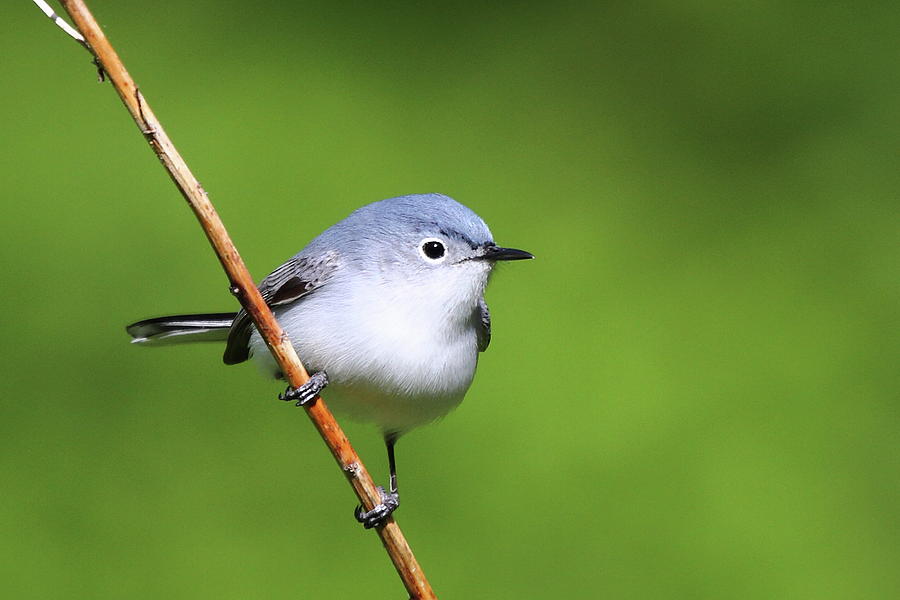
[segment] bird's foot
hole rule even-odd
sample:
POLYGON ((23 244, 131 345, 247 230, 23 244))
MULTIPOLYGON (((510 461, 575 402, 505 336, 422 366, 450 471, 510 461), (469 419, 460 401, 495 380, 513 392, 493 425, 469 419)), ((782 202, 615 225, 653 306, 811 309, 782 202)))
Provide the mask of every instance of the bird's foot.
POLYGON ((363 511, 362 506, 358 506, 355 510, 354 514, 357 521, 363 524, 366 529, 381 526, 399 506, 399 496, 398 492, 386 492, 382 486, 377 487, 381 498, 381 502, 368 511, 363 511))
POLYGON ((317 397, 320 393, 328 384, 328 378, 325 371, 317 371, 311 375, 308 381, 298 388, 288 387, 283 394, 279 394, 278 398, 283 401, 295 402, 298 407, 303 406, 317 397))

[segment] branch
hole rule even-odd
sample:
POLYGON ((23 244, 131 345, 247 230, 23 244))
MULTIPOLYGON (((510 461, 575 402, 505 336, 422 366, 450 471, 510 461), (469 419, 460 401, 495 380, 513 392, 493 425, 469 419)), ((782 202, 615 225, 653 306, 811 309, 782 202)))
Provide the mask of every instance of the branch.
POLYGON ((34 3, 43 11, 46 16, 71 37, 86 47, 86 43, 84 37, 59 16, 55 12, 44 0, 33 0, 34 3))
MULTIPOLYGON (((193 210, 228 276, 231 290, 251 317, 291 386, 298 387, 310 379, 288 338, 265 303, 206 193, 177 151, 128 72, 82 0, 61 0, 66 11, 82 33, 87 46, 108 76, 117 92, 140 130, 193 210)), ((367 511, 382 500, 372 479, 324 402, 320 398, 306 406, 306 411, 367 511)), ((384 526, 376 529, 407 590, 413 599, 423 600, 436 598, 398 525, 390 517, 384 526)))

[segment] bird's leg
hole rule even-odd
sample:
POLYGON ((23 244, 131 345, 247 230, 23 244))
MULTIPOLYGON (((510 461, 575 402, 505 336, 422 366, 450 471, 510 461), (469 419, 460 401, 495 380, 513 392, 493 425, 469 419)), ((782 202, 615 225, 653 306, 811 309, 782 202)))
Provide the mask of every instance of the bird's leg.
POLYGON ((390 475, 389 479, 390 485, 390 493, 396 495, 398 494, 397 476, 396 472, 394 448, 398 436, 396 434, 392 434, 386 437, 385 441, 388 454, 389 464, 389 471, 390 475))
POLYGON ((299 387, 295 388, 289 386, 284 393, 278 395, 278 399, 285 401, 294 401, 298 407, 306 404, 316 398, 319 394, 328 384, 328 378, 325 371, 317 371, 311 375, 308 381, 299 387))
POLYGON ((390 491, 386 492, 382 486, 377 487, 382 501, 369 511, 363 511, 362 507, 358 506, 355 511, 355 517, 367 529, 383 525, 385 521, 399 506, 399 499, 394 451, 394 446, 400 434, 391 431, 384 436, 388 455, 390 474, 390 491))

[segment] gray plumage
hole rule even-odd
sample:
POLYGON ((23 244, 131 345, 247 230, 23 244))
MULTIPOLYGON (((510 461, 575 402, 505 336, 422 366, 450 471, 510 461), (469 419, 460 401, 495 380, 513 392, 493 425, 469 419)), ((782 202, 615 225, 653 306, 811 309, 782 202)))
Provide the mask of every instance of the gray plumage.
MULTIPOLYGON (((328 251, 319 256, 300 253, 289 260, 262 280, 258 287, 267 305, 273 308, 295 302, 323 285, 329 276, 338 266, 338 252, 328 251)), ((245 310, 241 310, 231 324, 223 359, 226 364, 236 364, 249 359, 249 343, 253 328, 253 324, 245 310)))
MULTIPOLYGON (((497 247, 487 226, 472 210, 439 193, 390 198, 362 207, 312 240, 304 249, 262 280, 258 286, 310 372, 325 371, 329 378, 327 402, 337 410, 377 424, 386 432, 397 434, 442 416, 461 401, 474 376, 478 353, 488 348, 491 335, 490 314, 483 295, 492 268, 496 261, 532 258, 527 252, 497 247)), ((146 320, 127 327, 137 343, 176 343, 227 338, 224 361, 232 365, 253 357, 269 375, 280 376, 279 370, 245 311, 236 314, 190 315, 146 320)))
POLYGON ((132 343, 140 343, 150 345, 208 341, 225 341, 228 336, 228 330, 231 326, 237 314, 233 312, 190 315, 176 315, 149 319, 129 325, 126 330, 132 337, 132 343))
POLYGON ((489 346, 491 338, 491 326, 490 313, 487 305, 483 297, 479 299, 480 325, 477 330, 478 346, 479 352, 484 352, 489 346))

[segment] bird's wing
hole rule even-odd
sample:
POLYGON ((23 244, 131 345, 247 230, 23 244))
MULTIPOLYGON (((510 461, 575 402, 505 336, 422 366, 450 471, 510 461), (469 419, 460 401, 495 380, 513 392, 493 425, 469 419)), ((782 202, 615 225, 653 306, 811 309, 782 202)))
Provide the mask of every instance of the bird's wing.
MULTIPOLYGON (((316 257, 295 256, 279 267, 261 281, 258 288, 267 305, 271 307, 283 306, 294 302, 312 293, 324 285, 337 268, 339 258, 337 252, 329 252, 316 257)), ((241 310, 236 317, 230 330, 223 359, 226 364, 235 364, 249 359, 249 342, 252 331, 252 322, 245 310, 241 310)))
POLYGON ((477 334, 478 348, 479 352, 483 352, 488 348, 491 338, 491 319, 488 307, 483 297, 479 298, 480 325, 477 329, 477 334))

